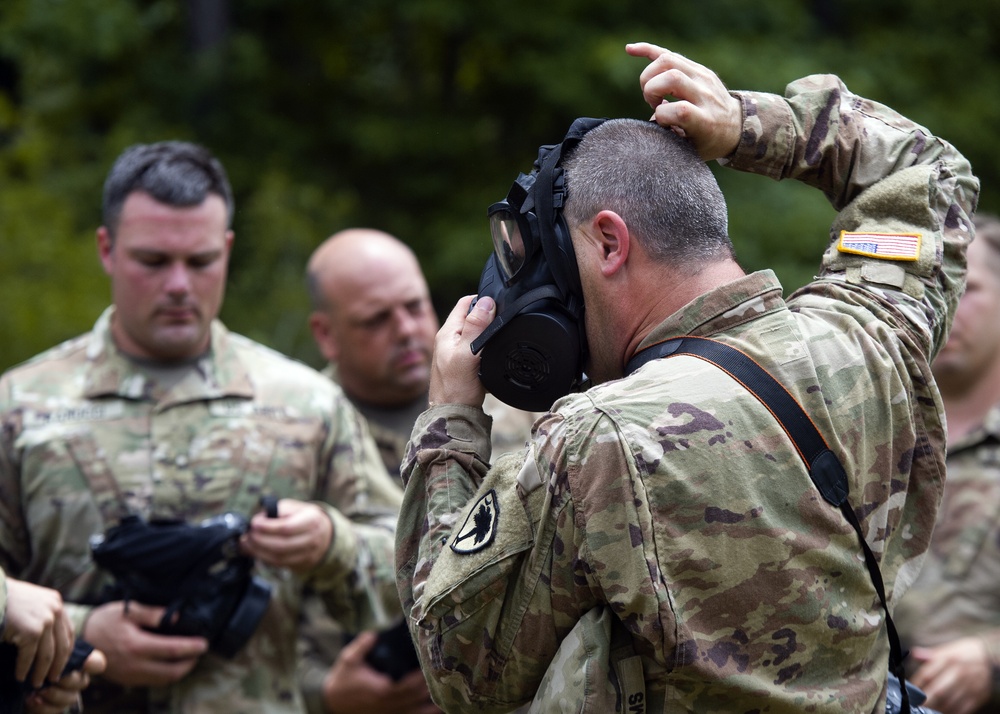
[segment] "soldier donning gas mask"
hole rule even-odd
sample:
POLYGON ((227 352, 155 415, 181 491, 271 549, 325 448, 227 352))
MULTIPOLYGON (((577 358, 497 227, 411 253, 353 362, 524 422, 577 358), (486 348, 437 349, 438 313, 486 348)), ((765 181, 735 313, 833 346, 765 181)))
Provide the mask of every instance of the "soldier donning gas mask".
POLYGON ((479 376, 485 388, 500 400, 516 408, 531 411, 547 410, 556 399, 579 389, 584 380, 583 367, 587 353, 582 290, 573 246, 563 212, 567 193, 561 161, 565 153, 574 148, 585 134, 606 120, 581 117, 574 121, 561 144, 541 146, 531 174, 518 176, 505 199, 488 208, 494 250, 482 272, 477 294, 493 297, 497 307, 496 318, 472 345, 472 353, 482 353, 479 376))

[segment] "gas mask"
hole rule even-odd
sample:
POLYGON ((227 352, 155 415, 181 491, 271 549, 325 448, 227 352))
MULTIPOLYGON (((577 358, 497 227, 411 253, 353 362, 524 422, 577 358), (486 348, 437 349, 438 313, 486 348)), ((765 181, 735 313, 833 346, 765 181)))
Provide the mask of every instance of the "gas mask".
POLYGON ((494 249, 482 272, 477 295, 493 297, 497 309, 495 319, 472 345, 473 353, 482 355, 479 376, 485 388, 500 400, 516 408, 531 411, 547 411, 555 400, 580 388, 584 381, 583 368, 587 353, 582 290, 573 246, 563 212, 567 194, 561 160, 588 132, 606 120, 581 117, 574 121, 561 143, 541 146, 531 174, 520 174, 504 200, 492 205, 488 212, 494 249))

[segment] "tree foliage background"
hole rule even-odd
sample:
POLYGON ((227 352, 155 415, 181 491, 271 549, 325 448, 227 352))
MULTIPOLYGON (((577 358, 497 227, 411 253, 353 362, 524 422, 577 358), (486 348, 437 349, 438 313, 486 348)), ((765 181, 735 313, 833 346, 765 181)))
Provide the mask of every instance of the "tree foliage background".
MULTIPOLYGON (((983 182, 981 209, 998 211, 996 158, 1000 153, 1000 3, 974 0, 776 0, 752 4, 739 0, 548 0, 419 0, 1 0, 0 22, 0 370, 90 327, 110 295, 93 245, 104 175, 119 152, 130 144, 177 137, 209 145, 227 167, 236 195, 235 246, 223 318, 231 328, 315 365, 319 362, 306 328, 308 306, 302 281, 303 267, 314 246, 337 229, 362 225, 386 229, 412 244, 425 266, 439 312, 446 313, 457 297, 474 290, 490 245, 485 215, 487 205, 503 197, 518 171, 529 169, 539 144, 557 142, 575 116, 649 116, 637 86, 644 61, 624 55, 624 43, 643 39, 675 49, 715 69, 729 87, 781 92, 788 81, 816 71, 839 74, 854 92, 884 102, 951 141, 969 157, 983 182)), ((729 199, 731 234, 746 268, 774 267, 789 290, 809 280, 833 213, 822 197, 806 188, 722 170, 716 172, 729 199)))

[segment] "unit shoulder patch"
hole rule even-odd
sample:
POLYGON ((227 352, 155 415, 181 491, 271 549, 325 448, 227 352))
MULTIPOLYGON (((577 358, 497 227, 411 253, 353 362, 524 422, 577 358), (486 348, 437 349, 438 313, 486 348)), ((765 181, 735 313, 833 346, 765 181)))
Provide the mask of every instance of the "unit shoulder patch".
POLYGON ((491 489, 476 502, 450 546, 453 551, 458 554, 469 554, 479 552, 491 544, 497 532, 499 513, 499 505, 495 489, 491 489))
POLYGON ((876 233, 841 231, 837 247, 840 252, 855 254, 886 260, 916 261, 920 257, 921 233, 876 233))

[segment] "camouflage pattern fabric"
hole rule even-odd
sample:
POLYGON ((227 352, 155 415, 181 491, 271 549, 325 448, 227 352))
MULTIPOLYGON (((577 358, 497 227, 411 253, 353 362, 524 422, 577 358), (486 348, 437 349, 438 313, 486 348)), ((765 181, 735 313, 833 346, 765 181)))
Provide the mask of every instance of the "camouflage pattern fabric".
MULTIPOLYGON (((379 453, 381 459, 388 473, 395 477, 399 477, 399 468, 412 423, 405 424, 405 428, 399 425, 405 421, 397 419, 392 422, 380 420, 378 415, 395 417, 399 414, 385 410, 378 412, 367 411, 364 404, 360 404, 345 393, 343 394, 353 405, 365 422, 379 453)), ((338 365, 329 362, 320 373, 339 386, 338 365)), ((426 399, 421 403, 415 404, 413 410, 416 416, 426 406, 426 399)))
MULTIPOLYGON (((87 538, 104 531, 128 511, 149 518, 177 518, 195 522, 226 511, 256 512, 261 494, 324 502, 336 533, 328 554, 305 582, 322 595, 329 610, 354 629, 385 623, 399 608, 392 577, 393 530, 402 492, 386 475, 365 425, 337 387, 310 369, 213 323, 211 351, 189 368, 178 382, 165 390, 114 348, 109 330, 113 307, 101 316, 92 332, 56 347, 0 377, 0 418, 3 424, 0 481, 0 565, 12 575, 61 591, 79 632, 90 606, 98 602, 109 579, 91 561, 87 538)), ((207 653, 189 675, 171 687, 124 690, 98 678, 84 694, 87 712, 232 713, 304 711, 295 679, 296 633, 303 581, 284 570, 258 565, 258 571, 274 588, 269 608, 253 637, 232 661, 207 653)))
MULTIPOLYGON (((317 598, 307 596, 303 605, 299 641, 299 683, 309 714, 323 714, 327 711, 323 701, 323 682, 329 668, 339 655, 348 635, 343 626, 332 618, 317 598)), ((539 414, 518 410, 505 404, 489 395, 484 409, 493 417, 492 441, 494 454, 523 447, 529 438, 531 425, 539 414)), ((411 432, 412 424, 401 430, 398 419, 391 423, 378 421, 376 414, 364 414, 370 432, 388 472, 397 476, 411 432)), ((337 383, 337 365, 329 364, 320 373, 337 383)), ((424 397, 422 409, 428 405, 424 397)), ((360 412, 362 407, 356 404, 360 412)))
POLYGON ((1000 712, 1000 404, 990 411, 981 427, 948 446, 947 479, 938 519, 924 566, 914 584, 898 604, 894 618, 905 646, 935 646, 963 637, 980 637, 987 647, 993 661, 994 689, 992 699, 981 711, 1000 712))
MULTIPOLYGON (((586 612, 607 605, 625 626, 643 663, 647 698, 641 711, 700 712, 873 712, 884 710, 888 647, 881 608, 851 525, 819 496, 787 436, 761 404, 722 371, 692 356, 652 361, 630 376, 560 400, 534 427, 532 441, 516 468, 489 469, 489 422, 478 408, 441 404, 418 419, 403 468, 407 491, 397 530, 397 577, 401 596, 435 700, 447 711, 503 711, 534 697, 564 639, 586 612)), ((728 165, 779 179, 793 178, 823 190, 839 213, 831 230, 921 234, 917 261, 883 260, 827 248, 819 277, 786 300, 772 272, 754 273, 700 296, 654 329, 639 347, 686 334, 711 337, 744 351, 771 372, 803 406, 850 474, 851 501, 880 565, 891 602, 914 580, 928 545, 944 482, 942 406, 928 365, 944 341, 961 291, 979 184, 956 149, 882 105, 852 95, 835 76, 812 76, 789 85, 786 96, 739 92, 745 117, 741 142, 728 165)), ((568 665, 563 696, 583 699, 568 665)))

